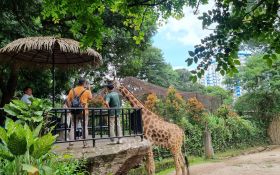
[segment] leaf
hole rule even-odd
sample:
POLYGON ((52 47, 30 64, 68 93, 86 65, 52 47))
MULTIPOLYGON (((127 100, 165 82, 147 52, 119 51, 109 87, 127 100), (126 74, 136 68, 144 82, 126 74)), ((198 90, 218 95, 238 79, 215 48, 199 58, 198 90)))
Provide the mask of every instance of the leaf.
POLYGON ((13 161, 15 157, 14 157, 10 151, 4 146, 0 144, 0 157, 6 159, 10 161, 13 161))
POLYGON ((198 61, 198 57, 196 55, 194 58, 194 62, 197 63, 198 61))
POLYGON ((269 59, 270 56, 267 54, 263 56, 263 59, 269 59))
POLYGON ((270 59, 267 59, 267 63, 269 67, 272 67, 272 63, 273 63, 272 59, 268 58, 270 59))
POLYGON ((42 166, 42 168, 46 175, 54 174, 53 169, 51 167, 47 166, 43 165, 45 166, 42 166))
POLYGON ((25 136, 26 135, 27 144, 27 148, 31 148, 30 147, 34 142, 34 138, 33 133, 27 124, 26 125, 25 123, 24 128, 26 132, 25 136))
POLYGON ((191 78, 193 83, 197 82, 197 76, 192 76, 192 78, 191 78))
POLYGON ((27 142, 26 138, 25 131, 23 128, 17 127, 14 133, 13 133, 9 136, 7 146, 12 154, 17 155, 24 155, 27 150, 27 142))
POLYGON ((12 102, 14 105, 19 106, 19 107, 27 110, 28 109, 28 105, 24 102, 21 100, 12 100, 12 102))
POLYGON ((220 70, 220 73, 223 77, 225 75, 225 71, 224 70, 220 70))
POLYGON ((38 111, 34 112, 35 115, 42 116, 43 115, 43 111, 38 111))
POLYGON ((35 158, 39 158, 44 155, 48 153, 51 149, 52 146, 56 139, 56 136, 54 136, 50 133, 46 134, 48 135, 45 135, 34 142, 36 143, 32 144, 34 145, 34 149, 31 153, 31 155, 35 158))
POLYGON ((193 59, 192 58, 188 58, 187 61, 187 65, 189 66, 193 63, 193 59))
POLYGON ((4 107, 4 111, 8 114, 12 116, 17 116, 19 113, 19 111, 14 108, 9 104, 6 104, 4 107))
POLYGON ((38 168, 35 167, 35 166, 28 164, 22 164, 22 170, 27 171, 29 173, 34 174, 38 172, 39 172, 38 168))
POLYGON ((5 129, 1 127, 0 128, 0 140, 1 140, 6 144, 8 141, 8 137, 5 129))
POLYGON ((40 123, 33 131, 33 135, 34 137, 38 137, 40 132, 42 128, 42 123, 40 123))
POLYGON ((241 65, 240 60, 236 59, 235 61, 234 59, 234 64, 237 65, 241 65))
POLYGON ((201 72, 198 72, 197 75, 198 78, 201 78, 202 76, 201 72))
POLYGON ((275 52, 278 54, 280 54, 280 47, 276 48, 275 52))
POLYGON ((276 54, 273 54, 271 55, 273 60, 276 60, 277 58, 276 54))
POLYGON ((188 51, 189 55, 192 57, 196 54, 192 51, 188 51))

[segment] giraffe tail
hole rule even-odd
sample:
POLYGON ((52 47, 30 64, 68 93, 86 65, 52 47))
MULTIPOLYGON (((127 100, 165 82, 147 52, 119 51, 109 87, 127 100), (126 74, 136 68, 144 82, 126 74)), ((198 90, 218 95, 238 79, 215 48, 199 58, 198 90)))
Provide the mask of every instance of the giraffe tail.
POLYGON ((188 175, 190 175, 189 168, 189 162, 187 156, 185 142, 186 138, 185 140, 185 133, 183 129, 183 137, 184 135, 183 143, 184 157, 187 171, 188 175))

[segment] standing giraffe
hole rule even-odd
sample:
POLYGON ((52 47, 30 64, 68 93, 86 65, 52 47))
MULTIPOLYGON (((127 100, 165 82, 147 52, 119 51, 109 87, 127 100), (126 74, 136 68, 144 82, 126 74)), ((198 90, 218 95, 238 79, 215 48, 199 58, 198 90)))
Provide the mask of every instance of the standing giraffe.
MULTIPOLYGON (((154 145, 163 147, 169 149, 173 156, 176 168, 176 175, 182 174, 183 175, 189 175, 189 171, 187 158, 184 159, 184 157, 181 151, 183 145, 184 139, 184 131, 180 127, 175 124, 164 121, 163 119, 145 107, 127 88, 123 86, 115 79, 116 90, 117 88, 123 96, 128 100, 133 107, 142 108, 143 132, 144 138, 150 141, 154 145)), ((149 175, 155 174, 155 166, 152 148, 151 147, 147 155, 146 162, 146 169, 149 175)))

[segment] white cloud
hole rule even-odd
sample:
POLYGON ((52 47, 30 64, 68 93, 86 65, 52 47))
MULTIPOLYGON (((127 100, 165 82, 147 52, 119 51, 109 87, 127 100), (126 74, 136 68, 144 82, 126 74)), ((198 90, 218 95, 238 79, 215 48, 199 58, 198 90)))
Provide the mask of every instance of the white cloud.
POLYGON ((172 41, 176 41, 184 45, 193 46, 200 43, 200 40, 211 33, 213 32, 210 30, 203 30, 202 28, 202 24, 201 20, 197 19, 203 12, 206 12, 214 7, 214 1, 212 0, 206 5, 201 5, 199 8, 199 15, 195 15, 193 14, 194 10, 189 7, 185 7, 184 10, 185 17, 179 20, 177 20, 173 18, 168 19, 167 23, 159 28, 158 32, 163 33, 164 33, 166 39, 172 41))

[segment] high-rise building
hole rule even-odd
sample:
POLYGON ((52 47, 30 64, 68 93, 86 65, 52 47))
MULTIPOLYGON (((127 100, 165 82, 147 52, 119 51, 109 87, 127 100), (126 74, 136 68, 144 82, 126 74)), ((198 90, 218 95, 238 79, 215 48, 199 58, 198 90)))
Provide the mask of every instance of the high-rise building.
MULTIPOLYGON (((216 72, 217 64, 218 63, 214 60, 213 60, 206 71, 205 72, 204 76, 199 80, 199 83, 205 86, 218 86, 228 90, 231 90, 233 93, 234 98, 237 98, 242 95, 243 90, 241 84, 240 85, 240 80, 236 78, 232 78, 230 85, 224 83, 225 78, 219 73, 221 72, 216 72)), ((238 53, 238 57, 240 61, 242 67, 246 62, 246 58, 251 55, 251 52, 249 51, 239 51, 238 53)))
POLYGON ((222 75, 218 72, 216 72, 217 64, 217 62, 213 60, 210 65, 209 65, 207 70, 205 72, 204 76, 202 76, 202 77, 199 82, 201 82, 199 83, 205 86, 217 86, 224 87, 223 82, 224 79, 222 75))

